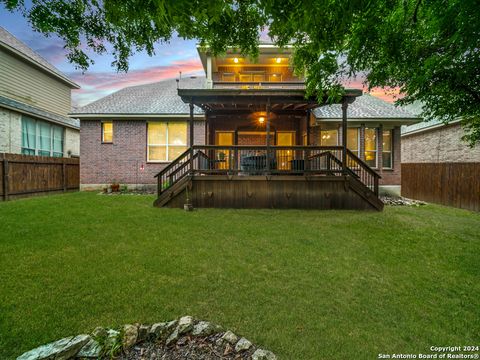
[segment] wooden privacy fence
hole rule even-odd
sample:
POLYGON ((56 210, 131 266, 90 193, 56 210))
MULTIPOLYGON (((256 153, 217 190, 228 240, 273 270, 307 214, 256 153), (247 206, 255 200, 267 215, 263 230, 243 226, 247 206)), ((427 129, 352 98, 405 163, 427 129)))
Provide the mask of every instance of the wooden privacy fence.
POLYGON ((56 192, 62 192, 79 189, 79 159, 46 157, 0 153, 0 197, 3 201, 11 198, 22 197, 41 193, 56 192))
POLYGON ((434 203, 477 211, 480 211, 480 163, 403 163, 401 170, 401 188, 402 196, 434 203))

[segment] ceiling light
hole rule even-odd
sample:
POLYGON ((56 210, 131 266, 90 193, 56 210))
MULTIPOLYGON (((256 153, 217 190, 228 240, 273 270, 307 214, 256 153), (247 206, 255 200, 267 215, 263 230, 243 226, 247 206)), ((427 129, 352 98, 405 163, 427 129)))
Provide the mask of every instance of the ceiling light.
POLYGON ((239 61, 239 59, 235 57, 234 60, 233 58, 234 63, 238 63, 239 61))
POLYGON ((275 59, 276 63, 281 63, 282 58, 281 60, 281 58, 277 58, 275 59))

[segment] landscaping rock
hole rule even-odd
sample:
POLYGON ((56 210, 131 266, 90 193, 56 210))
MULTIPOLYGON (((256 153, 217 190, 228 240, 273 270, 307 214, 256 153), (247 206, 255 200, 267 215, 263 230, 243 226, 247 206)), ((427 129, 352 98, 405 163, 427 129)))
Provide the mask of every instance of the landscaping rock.
POLYGON ((44 345, 29 351, 23 354, 16 359, 19 360, 39 360, 48 359, 63 360, 67 360, 75 356, 84 345, 91 339, 89 335, 79 335, 61 339, 57 341, 44 345))
POLYGON ((128 349, 134 345, 136 344, 138 336, 138 328, 137 326, 128 324, 123 327, 123 335, 122 346, 124 349, 128 349))
POLYGON ((277 359, 275 355, 271 352, 266 350, 261 349, 257 349, 253 354, 252 356, 252 360, 275 360, 277 359))
POLYGON ((253 344, 248 340, 244 338, 241 338, 237 343, 235 347, 235 351, 238 352, 244 351, 249 349, 251 348, 253 344))
POLYGON ((174 332, 170 334, 166 341, 166 345, 168 346, 177 341, 179 337, 178 326, 174 331, 174 332))
POLYGON ((94 359, 99 357, 101 352, 102 348, 98 342, 99 341, 93 340, 95 339, 90 339, 80 350, 77 354, 76 357, 82 359, 87 359, 92 358, 94 359))
POLYGON ((137 343, 143 341, 147 339, 150 329, 151 328, 147 325, 140 325, 138 328, 138 332, 137 343))
POLYGON ((20 356, 19 360, 97 360, 101 358, 114 358, 118 360, 178 360, 182 359, 197 360, 261 360, 276 360, 275 355, 269 351, 259 349, 246 338, 240 338, 231 331, 223 332, 219 326, 206 321, 196 321, 190 316, 185 316, 177 320, 153 324, 152 326, 140 324, 128 324, 123 326, 120 331, 98 327, 92 332, 92 336, 87 335, 65 338, 32 350, 20 356))
POLYGON ((97 327, 93 330, 92 335, 95 338, 105 338, 108 336, 108 332, 105 328, 101 327, 97 327))
POLYGON ((238 341, 238 336, 233 333, 234 332, 228 331, 222 336, 222 340, 224 340, 233 345, 234 344, 238 341))
POLYGON ((218 327, 206 321, 201 321, 194 325, 192 332, 192 335, 197 336, 207 336, 212 334, 219 330, 218 327))
POLYGON ((190 316, 185 316, 181 318, 180 318, 178 322, 177 328, 178 332, 180 335, 188 332, 193 329, 194 322, 193 318, 190 316))

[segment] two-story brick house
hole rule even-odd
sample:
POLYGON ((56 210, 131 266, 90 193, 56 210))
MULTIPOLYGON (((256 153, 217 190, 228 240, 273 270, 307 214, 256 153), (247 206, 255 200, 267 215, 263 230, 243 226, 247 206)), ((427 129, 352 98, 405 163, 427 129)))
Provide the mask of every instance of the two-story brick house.
MULTIPOLYGON (((325 174, 335 176, 341 174, 358 179, 364 176, 363 187, 374 190, 376 180, 379 185, 400 185, 400 126, 420 121, 417 117, 390 104, 368 95, 363 96, 360 90, 346 89, 342 104, 325 105, 317 103, 317 97, 306 98, 304 82, 293 74, 289 63, 291 48, 282 49, 266 44, 260 46, 260 56, 254 63, 232 50, 222 57, 214 57, 199 48, 199 54, 205 70, 205 77, 186 77, 126 88, 79 109, 72 115, 81 119, 81 182, 83 188, 95 188, 117 181, 123 184, 140 185, 157 184, 159 194, 167 190, 173 193, 175 183, 187 173, 201 175, 202 182, 210 175, 229 175, 240 182, 256 176, 292 175, 291 180, 325 179, 325 174)), ((243 207, 251 207, 256 201, 233 199, 234 203, 211 206, 231 206, 244 201, 243 207)), ((266 201, 266 192, 257 196, 256 204, 266 201)), ((306 207, 320 207, 317 201, 306 207)), ((196 199, 199 205, 205 205, 205 200, 196 199)), ((230 188, 223 191, 230 194, 234 189, 230 188)), ((202 194, 213 193, 204 188, 202 194)), ((299 204, 287 207, 304 207, 299 204)))
POLYGON ((0 153, 5 153, 61 157, 79 156, 79 121, 68 116, 71 110, 71 90, 80 87, 43 58, 0 26, 0 153))

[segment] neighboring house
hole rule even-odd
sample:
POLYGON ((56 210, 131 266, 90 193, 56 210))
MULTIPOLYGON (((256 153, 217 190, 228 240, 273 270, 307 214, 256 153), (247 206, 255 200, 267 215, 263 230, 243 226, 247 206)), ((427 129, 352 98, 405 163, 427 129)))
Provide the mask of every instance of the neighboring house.
POLYGON ((0 153, 5 153, 61 157, 79 156, 79 121, 68 117, 71 107, 71 89, 79 89, 77 85, 39 55, 0 26, 0 153))
MULTIPOLYGON (((438 120, 433 120, 408 126, 402 127, 402 169, 405 174, 402 178, 402 195, 408 197, 466 209, 480 211, 480 144, 473 147, 461 139, 464 133, 460 120, 445 124, 438 120)), ((408 107, 411 112, 421 113, 421 106, 408 107)))
POLYGON ((266 44, 260 46, 260 56, 255 64, 231 50, 223 57, 214 57, 199 49, 199 54, 207 77, 191 77, 126 88, 76 110, 73 115, 81 120, 81 184, 84 189, 103 187, 115 181, 134 186, 157 185, 160 197, 157 205, 178 206, 182 200, 177 200, 185 191, 186 179, 192 179, 192 194, 194 206, 247 207, 378 208, 378 185, 400 185, 400 125, 417 123, 418 117, 369 95, 362 96, 361 90, 347 89, 341 103, 320 107, 316 97, 306 98, 304 82, 292 73, 289 62, 291 51, 266 44), (325 186, 307 190, 318 181, 325 186), (343 132, 349 147, 343 146, 343 132), (348 122, 341 109, 347 110, 348 122), (281 196, 273 195, 275 191, 283 192, 281 196), (223 176, 235 181, 225 182, 223 176))

